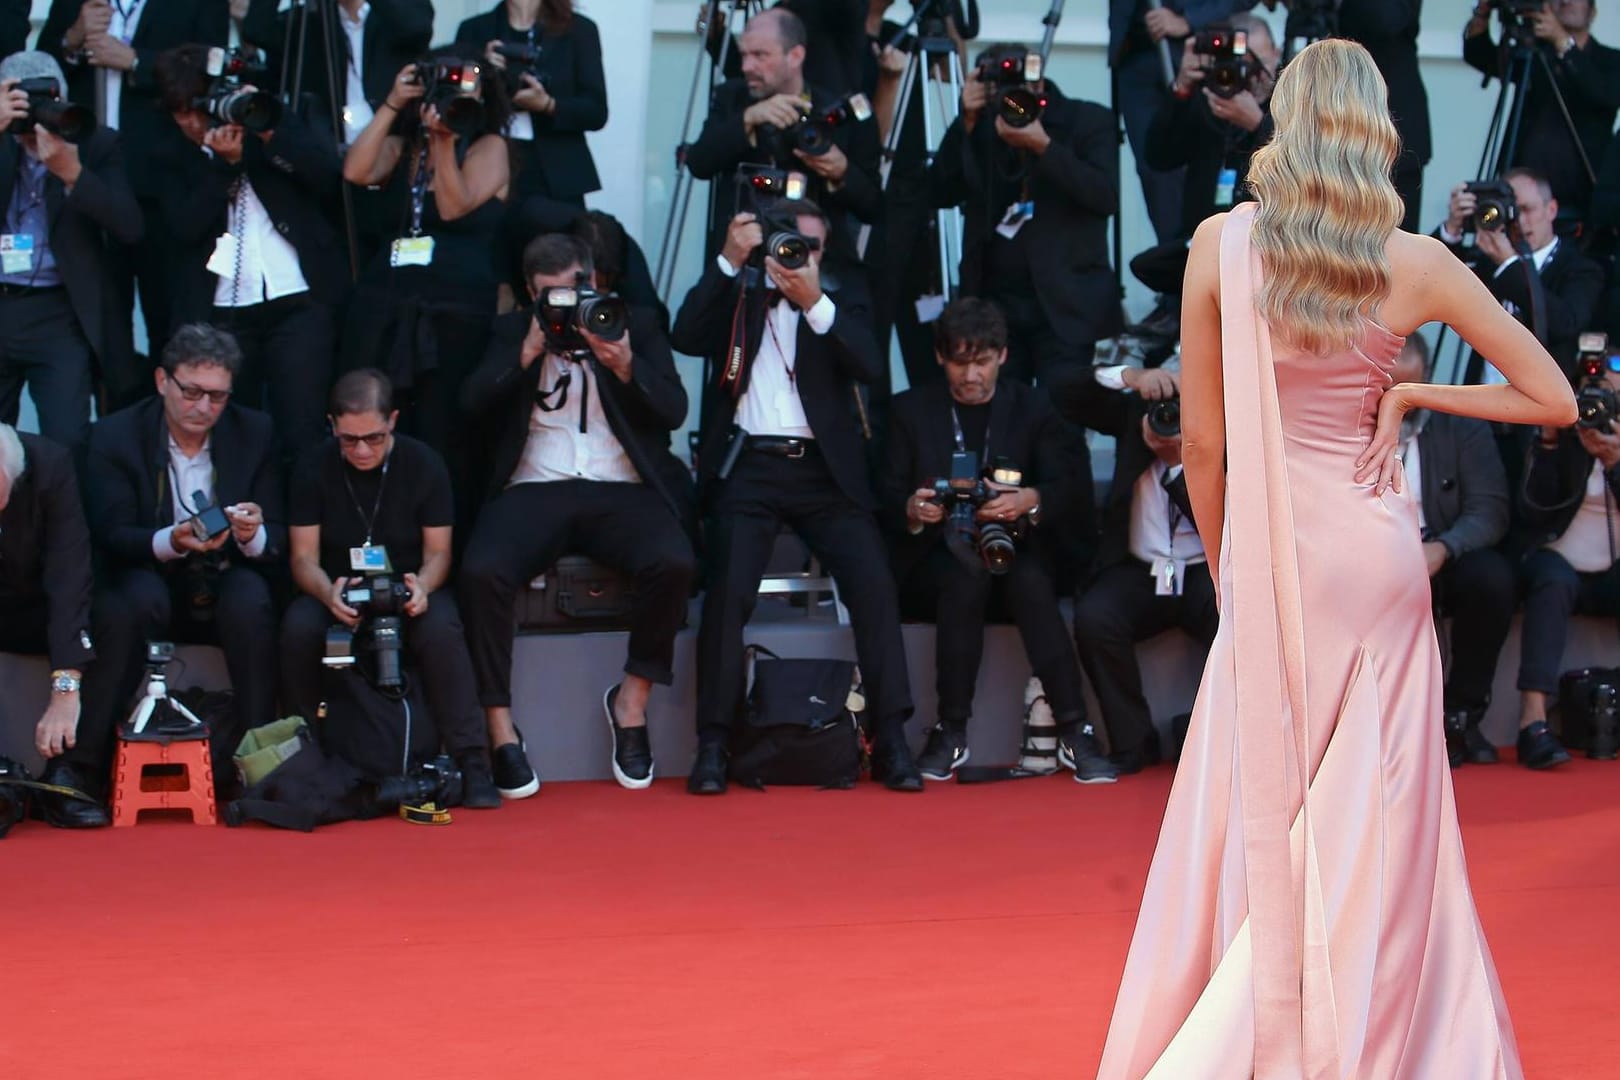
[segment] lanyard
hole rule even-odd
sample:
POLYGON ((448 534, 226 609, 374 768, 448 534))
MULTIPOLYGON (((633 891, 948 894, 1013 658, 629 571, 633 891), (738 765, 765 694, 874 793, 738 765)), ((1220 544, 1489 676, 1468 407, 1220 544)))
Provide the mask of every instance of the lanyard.
MULTIPOLYGON (((968 452, 965 443, 965 438, 957 410, 954 403, 951 408, 951 414, 954 438, 957 452, 962 453, 968 452)), ((987 423, 984 444, 981 453, 981 459, 980 464, 981 470, 988 465, 990 446, 990 431, 987 423)))
MULTIPOLYGON (((536 406, 546 413, 556 412, 564 407, 568 400, 568 390, 572 381, 572 367, 565 367, 550 391, 537 391, 536 406)), ((590 380, 582 374, 579 407, 578 431, 583 434, 588 433, 588 408, 590 380)))
POLYGON ((126 8, 124 0, 110 0, 111 5, 121 21, 118 37, 124 44, 129 45, 134 35, 129 28, 130 22, 137 18, 144 5, 145 0, 133 0, 126 8))
POLYGON ((423 133, 420 137, 420 148, 417 156, 415 173, 411 187, 411 238, 422 236, 422 221, 427 183, 429 179, 428 172, 428 157, 429 149, 427 137, 423 133))
POLYGON ((349 476, 347 463, 343 463, 343 475, 345 486, 353 504, 365 527, 365 538, 362 546, 370 546, 385 489, 391 457, 391 453, 384 460, 381 467, 381 475, 378 489, 370 515, 366 514, 357 496, 349 476))
POLYGON ((795 394, 797 394, 796 378, 796 357, 794 365, 790 366, 787 361, 786 354, 777 333, 775 325, 775 312, 778 308, 774 307, 767 311, 765 318, 766 325, 773 342, 776 346, 779 360, 788 378, 790 386, 795 394))

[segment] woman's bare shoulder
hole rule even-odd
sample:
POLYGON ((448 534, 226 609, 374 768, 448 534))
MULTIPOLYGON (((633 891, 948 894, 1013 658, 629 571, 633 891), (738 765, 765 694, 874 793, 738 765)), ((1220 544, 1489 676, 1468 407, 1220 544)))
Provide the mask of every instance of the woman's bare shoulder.
POLYGON ((1458 271, 1468 272, 1447 246, 1435 237, 1396 230, 1385 245, 1390 267, 1390 296, 1383 306, 1384 323, 1397 333, 1405 334, 1433 319, 1428 310, 1433 306, 1437 290, 1450 287, 1458 271))

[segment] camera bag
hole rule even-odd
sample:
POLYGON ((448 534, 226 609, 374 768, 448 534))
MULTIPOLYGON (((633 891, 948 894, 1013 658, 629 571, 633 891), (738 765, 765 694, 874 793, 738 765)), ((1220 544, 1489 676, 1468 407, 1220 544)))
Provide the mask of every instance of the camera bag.
POLYGON ((1560 733, 1563 742, 1568 748, 1585 750, 1591 747, 1598 725, 1595 710, 1594 692, 1600 688, 1620 688, 1620 669, 1602 668, 1584 668, 1564 672, 1559 679, 1558 714, 1560 733))
POLYGON ((325 713, 318 725, 321 744, 326 751, 355 767, 364 778, 374 781, 407 774, 415 763, 433 758, 437 754, 440 740, 437 726, 425 700, 419 679, 407 677, 404 697, 395 697, 378 690, 366 675, 363 664, 353 669, 325 671, 325 713))
POLYGON ((309 832, 319 825, 365 817, 358 797, 362 779, 353 765, 323 753, 305 721, 300 717, 288 717, 245 733, 233 758, 245 788, 241 796, 224 804, 222 816, 228 826, 238 826, 251 819, 280 828, 309 832))
POLYGON ((863 763, 861 716, 865 709, 858 669, 852 661, 824 659, 784 659, 762 646, 748 646, 747 655, 750 677, 735 732, 729 772, 733 782, 760 789, 773 784, 849 789, 857 782, 863 763))
POLYGON ((562 557, 517 597, 517 625, 519 630, 539 632, 576 632, 584 630, 628 630, 635 592, 633 583, 625 576, 582 555, 570 554, 562 557))

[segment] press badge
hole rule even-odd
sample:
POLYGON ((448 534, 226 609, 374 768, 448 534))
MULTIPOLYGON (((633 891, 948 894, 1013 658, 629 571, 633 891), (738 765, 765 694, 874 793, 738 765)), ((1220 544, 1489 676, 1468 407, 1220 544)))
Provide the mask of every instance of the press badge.
POLYGON ((425 236, 394 239, 390 249, 390 263, 391 267, 414 266, 427 266, 431 265, 434 249, 434 238, 425 236))
POLYGON ((0 271, 9 274, 29 273, 33 268, 34 238, 33 234, 0 234, 0 271))
POLYGON ((1214 204, 1217 209, 1229 208, 1233 205, 1237 176, 1236 169, 1228 167, 1221 169, 1218 175, 1215 191, 1214 204))
POLYGON ((532 117, 527 111, 517 110, 508 123, 506 137, 511 140, 526 141, 534 141, 535 133, 532 117))
POLYGON ((379 545, 363 545, 350 548, 351 571, 360 572, 387 572, 391 569, 385 546, 379 545))
POLYGON ((1034 205, 1032 199, 1011 203, 1001 222, 996 226, 996 230, 999 234, 1008 239, 1013 239, 1024 224, 1034 217, 1034 205))
POLYGON ((218 276, 228 279, 235 279, 238 262, 240 242, 233 234, 226 232, 217 237, 214 250, 206 263, 206 269, 218 276))
POLYGON ((1152 569, 1155 585, 1155 596, 1182 596, 1185 565, 1185 560, 1161 557, 1154 560, 1152 569))

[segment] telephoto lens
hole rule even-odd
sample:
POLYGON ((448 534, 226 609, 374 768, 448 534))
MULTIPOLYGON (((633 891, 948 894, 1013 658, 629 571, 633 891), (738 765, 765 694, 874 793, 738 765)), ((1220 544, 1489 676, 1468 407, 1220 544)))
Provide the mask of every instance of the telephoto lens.
POLYGON ((16 131, 23 132, 36 125, 71 143, 77 144, 92 134, 97 125, 93 112, 89 109, 61 99, 59 86, 52 76, 20 80, 15 88, 29 96, 28 110, 18 121, 16 131))

